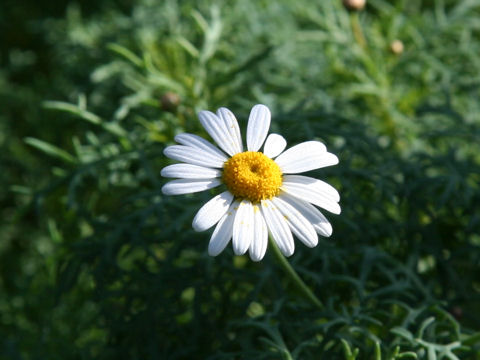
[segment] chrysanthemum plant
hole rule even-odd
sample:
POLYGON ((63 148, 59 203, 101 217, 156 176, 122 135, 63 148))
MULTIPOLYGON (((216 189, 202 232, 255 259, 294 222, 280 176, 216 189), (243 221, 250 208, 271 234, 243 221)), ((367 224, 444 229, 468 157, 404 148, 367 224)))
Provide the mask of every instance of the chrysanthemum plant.
POLYGON ((218 147, 199 136, 185 133, 177 135, 174 139, 180 144, 167 147, 164 152, 167 157, 182 162, 164 167, 160 175, 169 178, 176 178, 163 186, 162 191, 165 195, 179 195, 223 187, 223 191, 204 204, 194 217, 192 226, 195 231, 205 231, 215 226, 208 247, 208 254, 215 257, 222 252, 232 239, 233 252, 238 256, 247 253, 253 261, 261 261, 264 257, 269 244, 280 263, 308 299, 320 307, 320 302, 284 258, 294 254, 295 247, 294 236, 308 247, 313 248, 318 244, 318 235, 329 237, 332 233, 332 225, 317 207, 340 215, 339 194, 335 188, 321 180, 298 174, 337 164, 338 157, 327 151, 326 145, 318 141, 305 141, 286 150, 287 142, 281 135, 269 132, 271 117, 270 109, 260 104, 253 107, 249 116, 246 137, 246 148, 244 147, 239 125, 233 113, 226 108, 219 108, 216 114, 209 111, 200 111, 199 120, 218 147))

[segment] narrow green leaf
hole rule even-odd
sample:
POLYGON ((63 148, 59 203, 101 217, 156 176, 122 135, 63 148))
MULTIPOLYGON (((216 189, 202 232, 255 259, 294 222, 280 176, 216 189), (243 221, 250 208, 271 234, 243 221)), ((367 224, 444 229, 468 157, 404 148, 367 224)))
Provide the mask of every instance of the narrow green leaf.
POLYGON ((49 109, 64 111, 75 115, 87 121, 98 125, 102 123, 102 119, 96 115, 88 111, 82 109, 75 105, 68 103, 60 101, 45 101, 43 104, 44 108, 49 109))
POLYGON ((175 41, 185 50, 189 53, 192 57, 197 58, 199 57, 199 50, 189 41, 186 38, 182 37, 178 36, 180 37, 175 38, 175 41))
POLYGON ((55 157, 65 161, 69 163, 75 163, 78 161, 74 157, 64 150, 44 141, 32 137, 28 137, 23 140, 31 146, 53 157, 55 157))
POLYGON ((381 360, 382 355, 381 354, 381 349, 380 344, 379 342, 375 342, 375 359, 377 360, 381 360))
POLYGON ((105 129, 107 131, 117 136, 121 136, 122 137, 127 135, 127 133, 119 124, 115 123, 110 123, 103 121, 100 117, 95 114, 81 108, 76 105, 64 102, 58 101, 45 101, 43 104, 44 107, 48 109, 58 110, 67 112, 77 116, 81 119, 85 120, 93 124, 98 125, 105 129))
POLYGON ((341 342, 344 349, 345 357, 346 360, 355 360, 359 352, 359 350, 358 348, 354 348, 353 353, 347 341, 343 339, 341 339, 341 342))
POLYGON ((62 242, 62 235, 58 228, 58 227, 54 219, 52 218, 48 218, 47 221, 47 227, 52 241, 58 244, 62 242))
POLYGON ((402 353, 395 357, 395 359, 402 359, 407 358, 418 359, 418 357, 416 353, 409 351, 407 352, 402 353))
POLYGON ((18 194, 25 195, 31 195, 33 194, 33 190, 30 188, 26 186, 18 185, 11 185, 9 189, 13 192, 18 194))
POLYGON ((480 332, 477 332, 467 337, 463 340, 463 344, 465 345, 469 345, 480 344, 480 332))
POLYGON ((413 336, 411 332, 404 328, 398 327, 394 327, 389 331, 396 335, 408 340, 412 341, 413 340, 413 336))
POLYGON ((111 43, 106 47, 110 50, 122 56, 138 67, 142 67, 143 66, 143 62, 141 58, 134 54, 133 52, 126 48, 120 45, 113 43, 111 43))
POLYGON ((420 326, 419 330, 418 331, 418 338, 422 339, 425 330, 429 325, 435 321, 435 317, 431 316, 424 320, 420 326))

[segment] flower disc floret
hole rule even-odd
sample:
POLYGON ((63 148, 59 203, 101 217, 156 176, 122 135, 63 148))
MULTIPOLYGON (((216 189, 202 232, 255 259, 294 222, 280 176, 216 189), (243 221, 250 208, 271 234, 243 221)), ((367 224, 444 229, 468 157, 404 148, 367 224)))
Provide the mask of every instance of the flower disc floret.
POLYGON ((282 173, 280 167, 270 158, 260 152, 247 151, 232 156, 229 160, 224 163, 222 179, 231 193, 238 199, 247 199, 254 203, 258 203, 262 200, 270 199, 276 196, 280 193, 280 187, 282 184, 282 173))

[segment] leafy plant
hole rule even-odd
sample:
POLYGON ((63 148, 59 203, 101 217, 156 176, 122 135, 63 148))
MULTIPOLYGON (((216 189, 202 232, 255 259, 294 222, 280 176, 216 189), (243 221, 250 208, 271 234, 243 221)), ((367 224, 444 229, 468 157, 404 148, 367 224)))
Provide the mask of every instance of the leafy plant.
POLYGON ((480 67, 477 19, 480 7, 475 1, 368 1, 365 12, 347 12, 339 1, 228 1, 138 1, 131 5, 103 3, 85 15, 79 5, 69 5, 64 17, 38 19, 35 26, 52 55, 49 77, 28 84, 15 79, 14 73, 28 72, 10 61, 0 75, 0 99, 7 110, 0 118, 4 130, 2 163, 9 164, 8 177, 3 178, 1 196, 5 203, 0 258, 1 358, 193 359, 477 359, 480 351, 479 218, 480 187, 478 74, 480 67), (244 125, 250 108, 255 103, 266 103, 273 111, 272 127, 293 144, 310 139, 324 141, 340 159, 339 166, 314 172, 340 189, 343 214, 331 218, 335 233, 312 250, 299 246, 289 261, 325 307, 313 307, 285 278, 268 251, 262 263, 253 263, 228 251, 213 259, 206 252, 209 234, 193 232, 190 224, 197 210, 212 194, 176 197, 162 196, 160 169, 169 163, 162 153, 178 132, 205 135, 195 114, 200 110, 229 106, 244 125), (17 113, 28 127, 22 131, 11 124, 17 113), (402 40, 403 52, 391 50, 393 40, 402 40), (28 100, 33 110, 18 106, 28 100))

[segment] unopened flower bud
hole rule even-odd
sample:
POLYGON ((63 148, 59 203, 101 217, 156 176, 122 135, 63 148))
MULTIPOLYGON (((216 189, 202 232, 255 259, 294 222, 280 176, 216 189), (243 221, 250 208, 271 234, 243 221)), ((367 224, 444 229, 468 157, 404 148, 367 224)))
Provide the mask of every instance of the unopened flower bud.
POLYGON ((171 92, 167 92, 162 95, 162 96, 160 100, 162 110, 166 111, 171 112, 175 111, 178 106, 179 105, 181 100, 179 95, 175 93, 171 92))
POLYGON ((450 310, 450 312, 456 320, 460 320, 463 316, 463 309, 459 306, 453 306, 450 310))
POLYGON ((398 40, 394 40, 390 45, 390 49, 392 53, 396 55, 400 55, 404 50, 404 45, 402 41, 398 40))
POLYGON ((358 11, 362 10, 365 6, 366 4, 366 0, 343 0, 343 4, 346 9, 350 11, 358 11))

